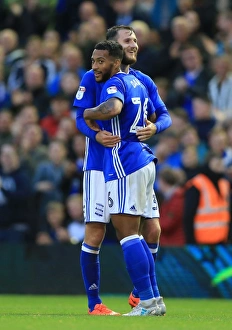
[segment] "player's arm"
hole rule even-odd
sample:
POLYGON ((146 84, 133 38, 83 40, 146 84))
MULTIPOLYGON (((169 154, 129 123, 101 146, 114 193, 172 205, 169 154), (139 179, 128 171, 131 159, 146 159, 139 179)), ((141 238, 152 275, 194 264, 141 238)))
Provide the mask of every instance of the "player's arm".
POLYGON ((96 104, 95 79, 92 70, 89 70, 83 77, 76 95, 74 101, 73 105, 76 109, 76 126, 81 133, 91 139, 96 141, 106 147, 111 147, 121 140, 118 136, 113 136, 111 132, 109 132, 100 129, 96 123, 90 127, 87 124, 83 117, 84 110, 96 104))
POLYGON ((146 122, 146 126, 145 127, 138 130, 137 130, 136 134, 138 138, 141 142, 145 141, 152 137, 152 136, 156 134, 157 128, 155 124, 156 119, 156 115, 154 107, 151 101, 152 100, 149 100, 148 105, 148 111, 149 121, 147 118, 146 122))
POLYGON ((84 114, 84 119, 87 120, 109 120, 121 113, 123 105, 122 101, 120 99, 112 97, 108 99, 108 100, 93 108, 91 108, 85 109, 84 114))
POLYGON ((83 134, 91 139, 96 141, 101 144, 105 147, 114 147, 121 140, 119 136, 117 135, 113 135, 112 133, 105 130, 100 130, 100 129, 95 121, 88 121, 88 125, 83 116, 83 114, 85 109, 81 108, 77 109, 76 121, 76 125, 79 131, 83 134))
POLYGON ((171 126, 172 122, 170 115, 164 103, 160 97, 158 90, 156 85, 150 77, 140 72, 137 72, 138 75, 140 75, 136 77, 143 82, 143 83, 147 88, 149 96, 155 110, 155 116, 154 113, 154 109, 150 112, 148 112, 148 116, 149 122, 148 120, 147 126, 138 132, 138 137, 142 142, 142 139, 145 140, 153 135, 161 132, 171 126), (149 129, 151 135, 149 137, 148 135, 148 131, 149 129))
POLYGON ((91 129, 87 124, 83 116, 84 110, 86 109, 78 107, 76 113, 76 125, 78 130, 83 134, 93 140, 97 140, 96 139, 97 132, 101 131, 99 127, 94 129, 91 129))

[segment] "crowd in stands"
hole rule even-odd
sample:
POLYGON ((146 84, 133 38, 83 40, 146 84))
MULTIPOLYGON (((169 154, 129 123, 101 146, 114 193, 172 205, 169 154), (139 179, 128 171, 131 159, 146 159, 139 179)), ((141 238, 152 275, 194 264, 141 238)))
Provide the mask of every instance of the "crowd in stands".
MULTIPOLYGON (((158 159, 155 188, 159 201, 161 217, 161 246, 181 246, 185 244, 203 244, 230 243, 232 239, 231 227, 232 145, 232 0, 109 0, 86 1, 82 0, 58 0, 50 3, 36 0, 0 1, 0 242, 35 242, 40 245, 59 243, 80 243, 84 236, 84 229, 82 205, 82 170, 85 148, 85 137, 77 130, 75 122, 75 110, 72 105, 80 81, 84 73, 91 68, 91 56, 94 45, 104 39, 107 28, 117 24, 132 25, 138 38, 139 49, 137 62, 133 67, 144 72, 154 80, 172 118, 172 126, 166 131, 152 137, 148 142, 158 159), (225 220, 219 236, 213 231, 196 230, 196 223, 200 225, 199 213, 204 211, 202 194, 209 197, 208 211, 216 213, 214 209, 215 203, 222 197, 220 206, 227 210, 217 216, 225 220), (199 184, 205 180, 205 185, 199 184)), ((116 240, 111 227, 105 240, 116 240)))

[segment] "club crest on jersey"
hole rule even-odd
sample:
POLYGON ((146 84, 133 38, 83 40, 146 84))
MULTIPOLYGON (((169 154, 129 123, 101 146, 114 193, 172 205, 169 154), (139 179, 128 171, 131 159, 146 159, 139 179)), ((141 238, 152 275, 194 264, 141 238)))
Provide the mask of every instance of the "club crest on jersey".
POLYGON ((107 93, 109 94, 113 94, 117 92, 117 87, 115 86, 111 86, 107 88, 107 93))
POLYGON ((79 86, 79 88, 76 95, 76 99, 81 100, 83 97, 84 93, 86 90, 87 89, 83 86, 79 86))

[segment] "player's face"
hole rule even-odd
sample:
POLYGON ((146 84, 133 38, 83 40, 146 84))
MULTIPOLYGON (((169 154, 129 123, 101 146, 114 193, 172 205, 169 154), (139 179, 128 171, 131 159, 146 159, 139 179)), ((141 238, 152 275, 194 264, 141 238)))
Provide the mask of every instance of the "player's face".
POLYGON ((119 42, 118 43, 122 45, 124 52, 122 63, 122 64, 126 65, 130 65, 135 63, 137 60, 138 46, 137 39, 135 33, 128 30, 119 30, 117 34, 117 38, 115 39, 119 42))
POLYGON ((96 82, 102 82, 107 80, 113 75, 116 73, 115 68, 115 59, 112 58, 109 54, 107 50, 96 50, 96 48, 93 52, 91 60, 92 60, 92 68, 94 72, 96 82))

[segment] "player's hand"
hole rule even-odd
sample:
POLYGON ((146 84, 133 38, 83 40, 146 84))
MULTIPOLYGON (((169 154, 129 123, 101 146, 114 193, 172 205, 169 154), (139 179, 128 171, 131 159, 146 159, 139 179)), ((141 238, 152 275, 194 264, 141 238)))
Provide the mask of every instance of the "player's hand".
POLYGON ((146 127, 139 129, 136 133, 137 136, 140 141, 145 141, 152 137, 155 133, 156 133, 157 129, 155 125, 155 124, 148 120, 146 120, 146 127))
POLYGON ((92 120, 88 119, 90 120, 85 119, 86 122, 89 127, 93 130, 98 132, 99 130, 100 132, 100 128, 99 125, 95 122, 97 121, 92 120))
POLYGON ((116 135, 111 135, 113 134, 107 131, 103 130, 101 131, 99 131, 96 135, 96 141, 101 144, 105 147, 115 147, 117 143, 121 141, 121 139, 120 137, 116 135))

